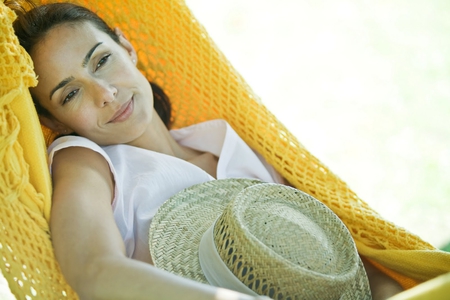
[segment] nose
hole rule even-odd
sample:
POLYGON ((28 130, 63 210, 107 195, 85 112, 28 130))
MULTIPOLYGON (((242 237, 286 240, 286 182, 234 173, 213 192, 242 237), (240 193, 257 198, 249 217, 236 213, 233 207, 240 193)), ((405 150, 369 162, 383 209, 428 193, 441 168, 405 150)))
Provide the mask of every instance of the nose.
POLYGON ((96 105, 100 107, 103 107, 109 103, 113 102, 116 98, 118 92, 116 87, 104 81, 97 81, 93 86, 93 97, 96 105))

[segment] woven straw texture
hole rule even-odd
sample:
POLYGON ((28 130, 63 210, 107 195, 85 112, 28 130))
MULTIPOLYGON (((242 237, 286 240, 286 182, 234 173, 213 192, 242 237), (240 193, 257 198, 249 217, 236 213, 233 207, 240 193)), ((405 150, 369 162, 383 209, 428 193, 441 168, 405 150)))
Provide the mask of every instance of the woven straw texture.
MULTIPOLYGON (((174 127, 180 127, 211 119, 224 118, 249 145, 258 151, 294 186, 314 196, 333 210, 346 224, 354 238, 360 252, 378 263, 379 267, 397 279, 404 287, 409 288, 421 282, 450 271, 450 254, 438 251, 423 240, 385 220, 356 195, 346 184, 304 148, 298 141, 261 103, 239 74, 233 68, 211 40, 206 32, 193 16, 182 0, 80 0, 82 4, 94 9, 112 25, 120 27, 138 50, 139 61, 138 65, 148 78, 163 87, 174 104, 174 127)), ((1 143, 0 149, 1 160, 1 229, 0 252, 2 257, 1 268, 14 294, 20 299, 41 299, 76 298, 74 294, 64 281, 55 262, 49 238, 47 221, 50 209, 50 184, 42 135, 26 87, 35 83, 28 58, 17 45, 10 24, 14 15, 1 3, 0 65, 1 143)), ((45 129, 45 139, 47 143, 55 137, 45 129)))
POLYGON ((196 195, 214 194, 210 184, 199 185, 185 189, 182 197, 178 198, 175 195, 172 200, 168 204, 161 206, 153 220, 149 234, 149 243, 151 256, 156 266, 169 271, 197 281, 206 283, 207 280, 203 273, 198 268, 199 264, 198 249, 190 247, 177 247, 179 251, 184 251, 175 260, 165 259, 166 255, 162 249, 164 246, 165 242, 169 240, 165 235, 163 230, 165 223, 169 222, 174 224, 183 230, 174 230, 172 233, 174 240, 185 241, 184 236, 184 232, 189 232, 193 240, 199 241, 203 235, 204 231, 204 223, 211 223, 218 217, 217 210, 223 210, 226 204, 222 199, 231 199, 235 196, 237 192, 249 186, 261 183, 259 180, 232 180, 226 182, 226 188, 216 189, 220 194, 210 198, 211 202, 210 205, 204 206, 199 213, 193 209, 198 207, 194 200, 196 195), (187 212, 183 220, 178 212, 183 210, 187 212), (192 223, 186 222, 187 217, 192 221, 192 223), (173 208, 176 204, 178 207, 176 211, 173 208), (188 199, 192 201, 181 201, 188 199), (200 220, 204 220, 204 222, 199 223, 200 220), (194 214, 199 217, 193 217, 194 214))
POLYGON ((335 299, 336 295, 346 295, 341 299, 370 299, 369 285, 361 271, 363 267, 358 257, 354 255, 355 248, 347 230, 340 221, 317 201, 288 187, 284 188, 274 185, 258 185, 246 189, 237 195, 231 209, 220 216, 214 229, 214 240, 216 245, 222 245, 217 251, 228 267, 245 285, 250 287, 259 294, 266 295, 274 299, 335 299), (352 281, 354 275, 359 281, 352 284, 350 289, 348 278, 352 281), (273 259, 274 254, 283 259, 273 259), (327 290, 330 294, 324 294, 323 289, 327 290), (273 228, 278 229, 275 235, 273 228), (300 273, 303 279, 298 280, 300 273), (292 247, 294 240, 296 245, 292 247))
POLYGON ((368 282, 350 234, 341 221, 325 206, 307 194, 287 186, 274 184, 256 182, 248 179, 227 179, 208 182, 190 187, 172 197, 161 206, 150 227, 149 240, 151 255, 156 266, 170 272, 208 284, 199 262, 199 244, 206 231, 215 223, 213 231, 214 243, 221 258, 230 271, 244 284, 260 295, 266 295, 274 299, 371 299, 368 282), (324 289, 329 292, 324 294, 324 289))

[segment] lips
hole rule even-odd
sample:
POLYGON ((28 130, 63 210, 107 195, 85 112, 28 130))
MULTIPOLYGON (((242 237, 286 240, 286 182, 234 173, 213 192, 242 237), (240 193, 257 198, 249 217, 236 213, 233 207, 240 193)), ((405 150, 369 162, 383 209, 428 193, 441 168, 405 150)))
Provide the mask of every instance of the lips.
POLYGON ((134 108, 134 98, 132 97, 131 99, 122 105, 119 109, 113 116, 109 121, 108 123, 112 123, 125 121, 132 113, 134 108))

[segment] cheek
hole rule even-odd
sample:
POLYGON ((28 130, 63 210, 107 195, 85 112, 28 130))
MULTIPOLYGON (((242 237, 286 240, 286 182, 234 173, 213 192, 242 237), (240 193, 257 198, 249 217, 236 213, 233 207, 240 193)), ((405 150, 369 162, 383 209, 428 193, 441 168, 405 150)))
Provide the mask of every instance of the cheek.
POLYGON ((67 119, 69 127, 70 126, 76 131, 78 131, 81 135, 81 131, 88 130, 97 124, 97 119, 95 113, 94 115, 94 110, 85 109, 81 109, 76 112, 73 112, 67 119))
POLYGON ((126 85, 131 87, 134 86, 138 85, 142 85, 144 81, 146 81, 145 77, 144 76, 138 69, 133 66, 128 65, 124 65, 122 68, 118 68, 116 71, 118 75, 117 78, 120 83, 123 83, 120 85, 126 85))
POLYGON ((148 82, 144 75, 140 72, 140 71, 131 61, 129 57, 123 56, 119 59, 120 63, 115 64, 114 69, 113 76, 116 76, 116 80, 118 80, 121 82, 129 82, 135 84, 138 82, 141 84, 144 82, 148 82))

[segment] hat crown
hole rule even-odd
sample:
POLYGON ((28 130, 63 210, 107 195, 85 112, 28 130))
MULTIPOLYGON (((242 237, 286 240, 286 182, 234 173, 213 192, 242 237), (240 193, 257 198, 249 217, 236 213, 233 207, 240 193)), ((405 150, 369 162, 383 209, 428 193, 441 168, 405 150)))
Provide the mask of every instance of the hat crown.
POLYGON ((190 187, 172 197, 161 206, 151 224, 149 234, 149 243, 152 259, 157 267, 194 280, 240 291, 245 293, 267 295, 274 299, 346 299, 371 299, 369 283, 351 235, 340 219, 328 208, 316 199, 296 189, 283 185, 266 183, 256 180, 237 178, 210 181, 190 187))
POLYGON ((359 269, 359 260, 354 249, 348 250, 348 245, 354 245, 347 230, 334 213, 312 197, 292 188, 269 184, 259 184, 247 188, 236 195, 216 221, 214 228, 214 241, 217 251, 225 264, 240 281, 257 293, 267 295, 276 299, 286 299, 302 293, 307 297, 318 296, 324 300, 323 288, 327 289, 329 295, 340 295, 349 288, 359 269))

